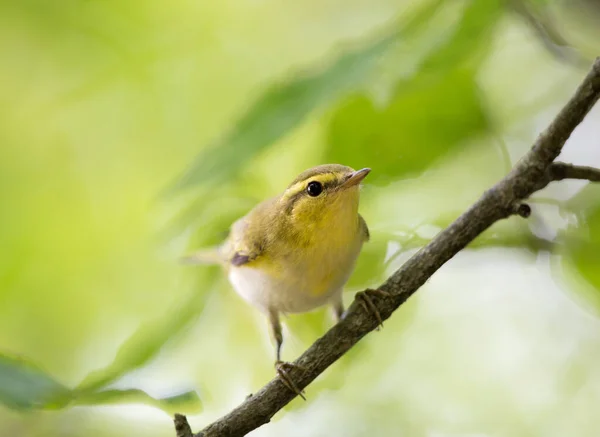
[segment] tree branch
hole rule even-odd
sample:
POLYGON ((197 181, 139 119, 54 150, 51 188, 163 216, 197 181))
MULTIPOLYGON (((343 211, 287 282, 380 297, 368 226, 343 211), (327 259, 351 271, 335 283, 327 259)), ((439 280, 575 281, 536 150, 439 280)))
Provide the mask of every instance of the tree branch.
MULTIPOLYGON (((391 297, 373 299, 382 319, 386 319, 415 292, 444 264, 495 222, 515 214, 527 217, 530 211, 523 201, 536 191, 542 188, 551 180, 557 180, 562 175, 571 175, 575 177, 595 175, 597 171, 591 172, 585 168, 559 164, 552 165, 566 141, 596 102, 600 95, 600 58, 597 58, 592 68, 572 97, 545 131, 539 136, 531 149, 515 166, 508 175, 486 192, 464 213, 404 264, 381 286, 380 290, 390 293, 391 297)), ((328 368, 362 338, 377 327, 377 322, 371 314, 367 314, 355 300, 349 308, 346 317, 328 331, 311 346, 293 363, 299 367, 290 370, 289 374, 299 388, 304 388, 328 368)), ((273 416, 296 396, 276 377, 233 410, 198 433, 195 437, 242 436, 264 424, 268 423, 273 416)), ((175 416, 178 429, 186 430, 182 422, 189 428, 184 416, 175 416)), ((190 437, 185 433, 177 432, 179 437, 190 437)))

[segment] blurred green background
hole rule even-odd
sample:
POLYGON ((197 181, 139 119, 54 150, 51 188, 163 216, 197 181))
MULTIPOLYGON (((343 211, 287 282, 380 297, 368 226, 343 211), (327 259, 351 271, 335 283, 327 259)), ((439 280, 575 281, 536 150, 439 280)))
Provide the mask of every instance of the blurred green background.
MULTIPOLYGON (((273 377, 273 353, 265 320, 236 296, 218 268, 183 268, 175 262, 181 253, 222 240, 230 224, 256 203, 281 191, 299 171, 328 161, 373 169, 363 190, 361 211, 373 232, 347 288, 347 303, 358 289, 377 285, 508 171, 571 94, 600 50, 600 7, 596 1, 504 0, 348 0, 179 2, 95 0, 0 1, 0 436, 174 436, 170 413, 186 412, 195 431, 229 410, 273 377)), ((494 226, 437 273, 378 333, 369 336, 307 389, 308 403, 297 400, 254 436, 597 436, 600 419, 600 187, 568 180, 534 195, 530 220, 512 218, 494 226)), ((332 324, 327 310, 286 318, 284 359, 294 359, 332 324)), ((594 109, 569 142, 561 159, 579 164, 600 166, 600 108, 594 109)))

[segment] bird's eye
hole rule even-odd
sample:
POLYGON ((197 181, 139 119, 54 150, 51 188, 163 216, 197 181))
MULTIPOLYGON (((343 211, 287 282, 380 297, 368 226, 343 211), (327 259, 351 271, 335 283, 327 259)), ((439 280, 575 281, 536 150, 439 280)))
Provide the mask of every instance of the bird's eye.
POLYGON ((307 188, 307 192, 310 196, 315 197, 319 196, 321 193, 323 189, 323 187, 321 183, 317 181, 312 181, 308 183, 307 188))

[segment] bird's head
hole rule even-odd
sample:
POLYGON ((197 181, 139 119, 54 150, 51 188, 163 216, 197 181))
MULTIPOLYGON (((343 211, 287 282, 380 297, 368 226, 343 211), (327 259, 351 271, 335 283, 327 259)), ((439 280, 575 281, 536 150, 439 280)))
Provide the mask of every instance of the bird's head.
POLYGON ((283 213, 287 215, 296 228, 303 227, 308 231, 320 228, 329 228, 333 231, 337 226, 356 225, 358 217, 359 189, 359 184, 370 172, 370 168, 364 168, 356 171, 349 167, 336 164, 328 164, 314 167, 303 172, 295 178, 282 195, 279 201, 283 213))

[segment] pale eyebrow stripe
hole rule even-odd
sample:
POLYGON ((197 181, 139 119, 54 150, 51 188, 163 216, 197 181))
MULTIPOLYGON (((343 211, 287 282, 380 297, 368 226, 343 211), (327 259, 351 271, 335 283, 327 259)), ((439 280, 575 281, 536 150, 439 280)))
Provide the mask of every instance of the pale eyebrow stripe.
POLYGON ((333 174, 349 172, 354 171, 349 167, 344 166, 337 164, 330 164, 316 167, 307 170, 302 173, 295 179, 291 182, 288 188, 294 185, 298 182, 304 181, 316 176, 329 173, 333 174))

